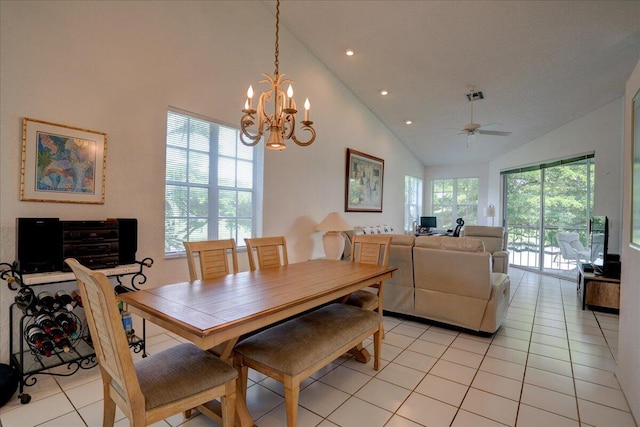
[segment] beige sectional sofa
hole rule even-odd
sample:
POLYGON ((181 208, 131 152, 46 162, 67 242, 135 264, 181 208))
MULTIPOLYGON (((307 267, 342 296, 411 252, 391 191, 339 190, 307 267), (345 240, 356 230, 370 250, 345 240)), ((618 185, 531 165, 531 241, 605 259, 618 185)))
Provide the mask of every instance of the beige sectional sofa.
POLYGON ((466 225, 462 231, 461 236, 472 237, 483 241, 485 250, 492 254, 493 272, 508 273, 508 269, 509 259, 507 250, 508 234, 503 227, 493 226, 466 225))
POLYGON ((480 332, 493 333, 498 329, 506 314, 510 296, 510 281, 506 273, 492 272, 492 254, 485 250, 483 240, 467 237, 456 238, 441 236, 429 236, 393 235, 389 264, 398 267, 393 277, 386 282, 383 304, 385 312, 397 313, 444 323, 480 332))

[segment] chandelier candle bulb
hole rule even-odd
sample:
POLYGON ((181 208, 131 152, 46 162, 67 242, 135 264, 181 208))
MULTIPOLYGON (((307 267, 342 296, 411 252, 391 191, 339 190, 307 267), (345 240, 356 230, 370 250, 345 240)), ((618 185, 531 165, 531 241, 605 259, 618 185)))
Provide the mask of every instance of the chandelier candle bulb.
POLYGON ((306 98, 304 105, 305 110, 304 121, 307 122, 309 121, 309 117, 310 103, 308 98, 306 98))
POLYGON ((254 95, 252 85, 250 85, 247 91, 247 101, 245 104, 245 109, 247 110, 251 110, 252 108, 252 99, 254 95))
POLYGON ((290 83, 287 91, 288 103, 288 108, 290 109, 294 109, 293 104, 293 91, 292 86, 290 83))

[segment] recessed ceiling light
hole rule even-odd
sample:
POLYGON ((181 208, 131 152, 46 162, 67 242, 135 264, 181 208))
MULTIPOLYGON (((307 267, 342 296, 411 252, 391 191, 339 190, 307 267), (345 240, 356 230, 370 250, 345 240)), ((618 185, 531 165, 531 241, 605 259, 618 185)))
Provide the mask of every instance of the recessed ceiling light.
POLYGON ((345 52, 347 56, 353 56, 354 54, 354 50, 352 49, 347 49, 346 52, 345 52))
POLYGON ((413 123, 412 120, 407 120, 406 119, 405 124, 410 125, 413 123))
POLYGON ((381 89, 379 93, 383 96, 389 95, 388 94, 388 90, 384 89, 381 89))

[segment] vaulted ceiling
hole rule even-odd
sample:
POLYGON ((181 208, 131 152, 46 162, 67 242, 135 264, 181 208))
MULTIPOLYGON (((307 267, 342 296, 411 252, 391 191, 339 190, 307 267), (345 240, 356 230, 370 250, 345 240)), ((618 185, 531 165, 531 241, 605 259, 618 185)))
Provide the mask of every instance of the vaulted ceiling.
MULTIPOLYGON (((403 143, 426 165, 440 165, 485 162, 547 133, 623 95, 626 80, 640 58, 640 1, 334 1, 283 1, 280 8, 281 22, 403 143), (513 132, 508 136, 476 135, 475 141, 467 146, 467 136, 458 133, 470 120, 470 103, 466 96, 470 85, 483 92, 485 98, 474 103, 474 122, 482 125, 497 123, 489 130, 513 132), (344 54, 348 47, 356 52, 351 58, 344 54), (386 97, 379 94, 381 88, 390 91, 386 97)), ((265 0, 264 4, 275 13, 275 2, 265 0)))

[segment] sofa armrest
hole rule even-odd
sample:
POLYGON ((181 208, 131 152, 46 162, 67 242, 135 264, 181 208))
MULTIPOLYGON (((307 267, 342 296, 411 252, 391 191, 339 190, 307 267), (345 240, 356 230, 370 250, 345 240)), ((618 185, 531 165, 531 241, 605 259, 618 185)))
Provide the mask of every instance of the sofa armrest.
POLYGON ((495 273, 502 273, 507 274, 508 272, 509 259, 509 255, 507 251, 497 251, 492 254, 493 269, 491 270, 495 273))

